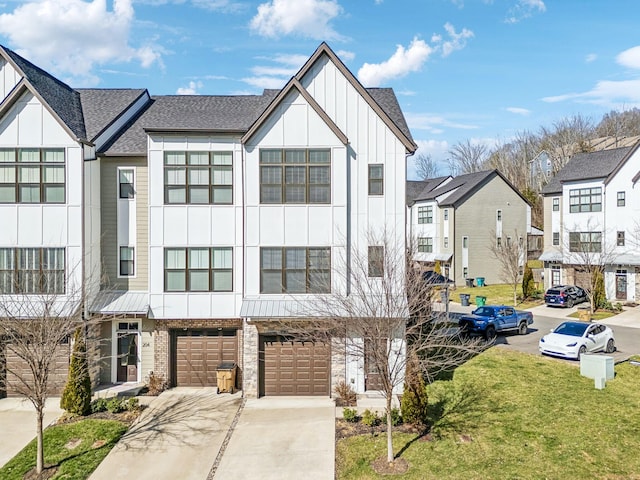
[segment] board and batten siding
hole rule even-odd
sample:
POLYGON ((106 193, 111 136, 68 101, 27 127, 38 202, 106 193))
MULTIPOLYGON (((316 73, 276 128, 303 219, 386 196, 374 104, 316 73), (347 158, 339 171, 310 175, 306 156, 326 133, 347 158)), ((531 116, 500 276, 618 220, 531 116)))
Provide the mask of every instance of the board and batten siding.
POLYGON ((101 174, 102 234, 103 273, 110 288, 121 290, 148 291, 148 171, 146 158, 106 158, 102 160, 101 174), (118 220, 117 216, 118 188, 118 167, 131 167, 135 169, 136 227, 135 264, 134 266, 135 276, 128 278, 118 278, 118 220))
POLYGON ((501 269, 499 262, 492 254, 490 248, 495 243, 496 221, 496 210, 502 210, 502 235, 505 242, 507 236, 511 236, 513 240, 517 242, 520 235, 526 243, 528 204, 503 179, 496 175, 456 209, 455 217, 454 233, 451 238, 455 238, 455 260, 454 271, 456 284, 464 285, 465 281, 462 268, 462 237, 468 237, 468 249, 469 255, 468 278, 484 277, 487 284, 505 283, 500 274, 501 269))

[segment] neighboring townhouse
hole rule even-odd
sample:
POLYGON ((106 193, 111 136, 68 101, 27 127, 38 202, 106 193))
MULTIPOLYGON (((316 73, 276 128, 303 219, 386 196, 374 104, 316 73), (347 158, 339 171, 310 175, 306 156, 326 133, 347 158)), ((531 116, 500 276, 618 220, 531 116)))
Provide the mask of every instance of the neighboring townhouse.
POLYGON ((578 154, 573 157, 542 190, 544 205, 544 251, 540 258, 544 261, 545 275, 545 288, 559 284, 587 285, 589 279, 585 275, 584 261, 603 263, 606 295, 610 301, 637 301, 640 297, 640 253, 638 243, 640 198, 637 193, 637 183, 640 179, 640 141, 633 146, 578 154), (593 256, 587 257, 578 252, 592 252, 593 256))
MULTIPOLYGON (((57 149, 60 182, 66 189, 62 204, 49 205, 44 196, 28 205, 7 196, 0 208, 12 227, 0 233, 0 249, 14 252, 31 245, 62 252, 62 277, 90 286, 87 313, 102 316, 99 379, 101 383, 141 382, 152 372, 165 378, 171 386, 216 385, 216 367, 223 362, 238 363, 238 382, 246 396, 279 395, 330 395, 336 382, 347 379, 359 393, 377 388, 367 381, 364 362, 348 359, 329 345, 293 341, 282 328, 282 320, 303 322, 308 313, 303 305, 331 290, 348 288, 349 271, 334 271, 336 259, 366 255, 380 246, 369 244, 370 233, 386 232, 392 242, 404 249, 406 234, 405 205, 406 157, 417 150, 392 89, 365 89, 324 42, 282 90, 265 90, 262 95, 218 96, 150 96, 146 90, 72 89, 9 50, 2 49, 2 91, 7 98, 0 104, 0 148, 19 156, 22 148, 57 149), (56 113, 57 104, 76 107, 70 119, 56 113), (80 263, 85 276, 71 277, 69 268, 80 263), (42 113, 36 122, 31 111, 24 113, 23 103, 42 113), (55 132, 30 132, 34 123, 55 132), (63 92, 69 99, 48 98, 50 92, 63 92)), ((13 170, 21 168, 20 160, 10 160, 13 170)), ((6 182, 22 187, 12 176, 6 182)), ((48 158, 37 164, 46 169, 48 158)))
MULTIPOLYGON (((499 171, 491 170, 450 177, 442 177, 419 182, 407 182, 407 199, 409 226, 408 237, 414 246, 414 261, 425 270, 432 269, 439 263, 442 274, 453 280, 458 285, 464 285, 469 280, 482 277, 486 283, 504 283, 497 261, 491 252, 491 246, 504 242, 520 242, 523 246, 531 227, 531 209, 529 203, 499 171)), ((527 260, 523 254, 522 265, 527 260)))

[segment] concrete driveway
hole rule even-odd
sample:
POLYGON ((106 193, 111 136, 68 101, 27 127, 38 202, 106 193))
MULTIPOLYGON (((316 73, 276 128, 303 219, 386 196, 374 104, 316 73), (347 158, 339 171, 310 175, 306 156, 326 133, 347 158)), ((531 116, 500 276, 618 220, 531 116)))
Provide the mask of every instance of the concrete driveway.
POLYGON ((334 478, 335 424, 335 407, 331 399, 324 397, 281 397, 273 398, 266 397, 258 399, 248 399, 231 438, 213 478, 224 480, 256 479, 267 480, 325 480, 334 478))
POLYGON ((203 480, 207 478, 241 403, 241 393, 216 395, 216 388, 193 389, 183 388, 176 388, 164 392, 153 400, 137 421, 112 450, 91 476, 89 480, 114 480, 119 479, 156 480, 169 479, 192 480, 203 480))
MULTIPOLYGON (((12 397, 8 398, 0 399, 0 468, 4 465, 28 444, 32 440, 36 437, 36 419, 35 410, 31 403, 22 397, 12 397)), ((63 412, 59 407, 60 399, 55 397, 48 399, 45 410, 43 423, 45 427, 54 422, 63 412)))

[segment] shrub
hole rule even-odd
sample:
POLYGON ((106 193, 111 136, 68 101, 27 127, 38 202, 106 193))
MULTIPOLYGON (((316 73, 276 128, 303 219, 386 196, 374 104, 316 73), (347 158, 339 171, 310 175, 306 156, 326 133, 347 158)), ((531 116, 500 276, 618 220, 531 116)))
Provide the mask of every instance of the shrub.
POLYGON ((592 274, 595 276, 594 281, 593 302, 595 309, 605 307, 606 297, 604 282, 604 277, 602 273, 598 269, 592 274))
POLYGON ((400 410, 397 408, 392 408, 391 413, 391 420, 392 426, 396 426, 400 425, 404 422, 403 421, 400 410))
POLYGON ((428 417, 428 396, 424 379, 420 372, 414 366, 414 361, 407 364, 404 389, 401 399, 401 415, 404 422, 413 425, 426 425, 428 417))
POLYGON ((362 419, 362 423, 367 426, 374 427, 380 424, 381 420, 377 414, 377 413, 368 409, 367 409, 363 412, 362 419))
POLYGON ((124 401, 121 399, 117 397, 111 397, 107 402, 107 410, 112 414, 124 412, 127 409, 124 401))
POLYGON ((148 395, 156 396, 163 392, 167 388, 167 384, 163 376, 154 374, 152 371, 149 373, 147 385, 148 391, 148 395))
POLYGON ((351 385, 344 381, 340 381, 334 388, 334 392, 339 396, 342 405, 349 406, 356 406, 357 396, 351 385))
POLYGON ((107 406, 108 400, 105 398, 99 398, 91 402, 91 413, 98 413, 102 412, 107 411, 107 406))
POLYGON ((357 423, 359 419, 359 417, 356 409, 348 408, 344 408, 343 411, 343 416, 344 420, 350 423, 357 423))
POLYGON ((134 397, 130 397, 125 403, 125 407, 127 411, 136 411, 140 409, 140 406, 139 399, 134 397))
POLYGON ((74 345, 70 363, 67 381, 60 400, 60 407, 70 413, 78 415, 88 415, 91 411, 91 383, 89 372, 87 357, 86 346, 81 328, 77 328, 74 335, 74 345))
POLYGON ((531 269, 528 264, 525 267, 523 275, 522 284, 523 299, 526 299, 532 296, 535 290, 535 286, 532 269, 531 269))

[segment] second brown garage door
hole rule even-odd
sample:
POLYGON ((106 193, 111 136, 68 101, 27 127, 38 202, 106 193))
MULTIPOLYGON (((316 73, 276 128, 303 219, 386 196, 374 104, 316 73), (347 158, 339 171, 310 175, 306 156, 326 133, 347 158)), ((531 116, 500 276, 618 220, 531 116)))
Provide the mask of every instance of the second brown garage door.
POLYGON ((290 341, 282 337, 270 336, 262 336, 260 345, 261 369, 261 395, 305 395, 330 396, 330 347, 322 343, 290 341))
POLYGON ((237 362, 237 330, 220 330, 194 329, 192 330, 174 330, 174 377, 176 386, 217 386, 217 366, 224 362, 237 362))

